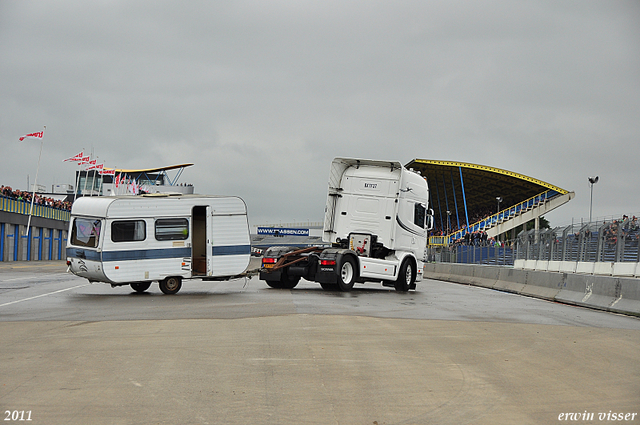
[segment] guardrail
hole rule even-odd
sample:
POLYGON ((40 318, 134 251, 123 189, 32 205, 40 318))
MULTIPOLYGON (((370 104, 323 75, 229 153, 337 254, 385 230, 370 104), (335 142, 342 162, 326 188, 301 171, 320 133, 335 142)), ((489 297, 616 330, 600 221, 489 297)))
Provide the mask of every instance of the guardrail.
MULTIPOLYGON (((9 198, 4 196, 0 196, 0 211, 20 214, 29 215, 31 208, 31 202, 9 198)), ((35 204, 33 206, 32 216, 64 221, 69 221, 70 217, 70 212, 68 211, 41 205, 35 204)))
POLYGON ((593 275, 574 273, 551 273, 533 270, 520 270, 513 268, 490 266, 477 266, 465 264, 430 263, 425 265, 423 272, 427 278, 483 287, 508 292, 569 304, 619 313, 640 316, 640 278, 628 277, 593 275))

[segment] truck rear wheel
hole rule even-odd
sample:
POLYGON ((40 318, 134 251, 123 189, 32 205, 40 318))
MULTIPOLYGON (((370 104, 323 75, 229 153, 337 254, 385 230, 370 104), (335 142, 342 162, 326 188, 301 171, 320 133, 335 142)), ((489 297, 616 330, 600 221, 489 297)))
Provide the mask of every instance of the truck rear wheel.
POLYGON ((140 282, 138 283, 132 283, 129 285, 133 288, 132 289, 139 293, 146 292, 144 291, 148 290, 151 285, 151 282, 140 282))
POLYGON ((300 280, 300 276, 289 276, 287 272, 283 271, 279 280, 265 280, 268 286, 278 289, 292 289, 298 284, 300 280))
POLYGON ((282 287, 280 280, 265 280, 265 283, 272 288, 279 289, 283 288, 282 287))
POLYGON ((159 281, 159 285, 160 289, 164 294, 168 295, 172 295, 177 293, 181 288, 181 277, 168 277, 163 280, 159 281))
POLYGON ((341 291, 346 292, 351 291, 354 285, 356 277, 356 264, 354 260, 349 256, 344 256, 340 268, 340 273, 338 277, 338 287, 341 291))
POLYGON ((301 277, 297 276, 289 276, 286 272, 281 275, 280 283, 280 287, 284 289, 291 289, 295 287, 299 282, 301 277))
POLYGON ((416 275, 414 268, 413 262, 409 259, 405 259, 401 265, 398 277, 394 285, 396 291, 405 292, 409 291, 410 287, 415 283, 416 275))

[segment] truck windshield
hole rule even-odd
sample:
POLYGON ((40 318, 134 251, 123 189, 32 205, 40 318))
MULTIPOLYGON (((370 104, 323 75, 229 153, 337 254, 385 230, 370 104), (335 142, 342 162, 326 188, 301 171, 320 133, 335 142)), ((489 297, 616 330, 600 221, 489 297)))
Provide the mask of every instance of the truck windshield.
POLYGON ((92 248, 96 248, 98 245, 101 227, 101 220, 97 219, 74 218, 71 237, 71 244, 75 246, 80 246, 92 248))

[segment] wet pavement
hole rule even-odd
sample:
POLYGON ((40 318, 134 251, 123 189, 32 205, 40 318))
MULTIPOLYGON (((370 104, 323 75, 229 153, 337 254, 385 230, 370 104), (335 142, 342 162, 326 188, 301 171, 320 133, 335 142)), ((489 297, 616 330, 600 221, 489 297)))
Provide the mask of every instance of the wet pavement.
POLYGON ((467 286, 430 280, 419 283, 416 292, 399 293, 376 284, 357 285, 351 293, 324 292, 319 285, 303 281, 293 290, 274 290, 255 277, 224 282, 185 281, 178 295, 163 295, 156 284, 141 295, 127 287, 93 284, 65 272, 64 262, 0 263, 0 407, 2 412, 30 411, 33 424, 157 424, 190 423, 215 424, 513 424, 555 423, 564 412, 613 412, 634 413, 640 405, 640 319, 467 286))

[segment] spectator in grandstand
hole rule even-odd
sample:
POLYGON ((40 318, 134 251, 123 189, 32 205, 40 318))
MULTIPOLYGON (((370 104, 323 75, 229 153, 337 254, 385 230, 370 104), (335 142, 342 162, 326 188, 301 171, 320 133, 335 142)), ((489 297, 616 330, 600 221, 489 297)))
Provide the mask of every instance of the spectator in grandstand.
MULTIPOLYGON (((46 197, 36 194, 33 200, 34 205, 41 205, 64 210, 70 211, 72 204, 71 202, 55 200, 55 199, 46 197)), ((2 196, 20 201, 31 202, 32 198, 32 193, 19 190, 20 189, 13 190, 11 187, 2 185, 0 188, 0 193, 2 196)))
POLYGON ((604 232, 605 240, 608 246, 611 247, 615 246, 617 244, 618 234, 618 221, 614 219, 614 222, 605 227, 604 232))

